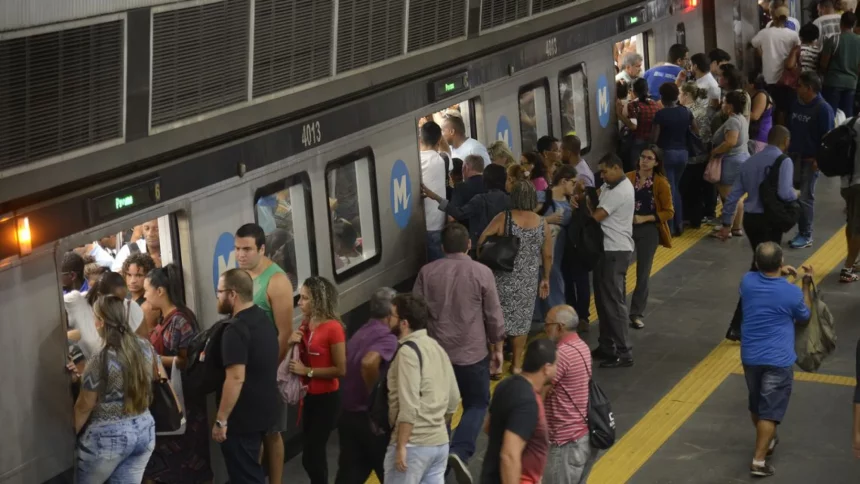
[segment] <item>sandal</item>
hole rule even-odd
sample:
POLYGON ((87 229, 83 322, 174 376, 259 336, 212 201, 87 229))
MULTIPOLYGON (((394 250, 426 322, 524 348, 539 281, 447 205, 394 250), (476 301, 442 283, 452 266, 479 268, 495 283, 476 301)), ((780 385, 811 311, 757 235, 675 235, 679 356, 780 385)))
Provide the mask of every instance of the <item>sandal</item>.
POLYGON ((744 235, 743 230, 739 229, 735 229, 730 231, 732 236, 741 237, 744 235))
MULTIPOLYGON (((715 229, 717 230, 713 230, 709 235, 710 237, 715 238, 720 238, 720 229, 715 229)), ((730 232, 727 237, 727 238, 731 238, 732 237, 732 233, 730 232)))
POLYGON ((848 283, 855 282, 860 280, 860 276, 855 272, 853 268, 843 268, 840 273, 840 282, 844 283, 848 283))

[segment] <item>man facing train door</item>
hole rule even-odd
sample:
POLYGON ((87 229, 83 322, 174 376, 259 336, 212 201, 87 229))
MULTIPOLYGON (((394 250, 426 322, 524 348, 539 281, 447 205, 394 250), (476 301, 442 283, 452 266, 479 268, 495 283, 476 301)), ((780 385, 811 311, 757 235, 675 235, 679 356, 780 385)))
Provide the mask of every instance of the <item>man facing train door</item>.
MULTIPOLYGON (((284 270, 265 255, 265 233, 259 225, 252 223, 241 226, 235 233, 235 244, 236 258, 238 266, 249 273, 254 282, 253 295, 253 302, 263 310, 275 325, 278 334, 279 364, 286 355, 289 338, 292 334, 293 306, 293 287, 284 270)), ((273 427, 264 438, 263 447, 270 482, 281 482, 282 478, 284 458, 284 444, 280 433, 288 430, 288 409, 278 394, 277 399, 277 418, 273 427)))

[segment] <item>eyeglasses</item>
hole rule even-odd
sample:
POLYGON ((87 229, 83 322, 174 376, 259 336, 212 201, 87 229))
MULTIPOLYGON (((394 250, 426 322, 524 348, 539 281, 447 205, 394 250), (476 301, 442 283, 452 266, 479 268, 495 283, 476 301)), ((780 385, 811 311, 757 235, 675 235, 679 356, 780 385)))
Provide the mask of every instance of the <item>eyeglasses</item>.
POLYGON ((640 155, 640 159, 648 160, 651 161, 655 161, 656 159, 656 157, 652 156, 640 155))

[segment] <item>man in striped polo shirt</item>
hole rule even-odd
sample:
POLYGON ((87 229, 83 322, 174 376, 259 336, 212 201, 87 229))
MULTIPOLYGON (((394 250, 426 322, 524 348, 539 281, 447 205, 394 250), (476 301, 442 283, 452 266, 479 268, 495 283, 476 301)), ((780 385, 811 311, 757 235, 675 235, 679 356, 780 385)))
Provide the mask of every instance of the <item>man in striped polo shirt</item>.
POLYGON ((591 356, 587 344, 581 340, 576 331, 578 318, 574 309, 567 305, 560 305, 551 309, 546 318, 545 329, 546 335, 557 344, 557 371, 550 390, 545 399, 550 445, 544 480, 551 483, 585 484, 598 453, 598 449, 591 446, 586 419, 589 395, 589 381, 592 369, 591 356))

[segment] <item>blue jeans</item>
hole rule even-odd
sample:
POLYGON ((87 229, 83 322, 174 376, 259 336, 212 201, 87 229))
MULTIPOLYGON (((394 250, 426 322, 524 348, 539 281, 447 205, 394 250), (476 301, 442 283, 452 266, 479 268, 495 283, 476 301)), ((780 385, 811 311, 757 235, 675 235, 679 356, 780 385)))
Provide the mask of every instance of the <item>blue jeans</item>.
POLYGON ((819 170, 814 170, 811 161, 801 160, 800 165, 800 193, 799 202, 802 208, 798 222, 798 233, 805 237, 811 238, 813 233, 813 229, 815 190, 815 186, 820 174, 819 170))
POLYGON ((76 481, 80 484, 100 484, 106 482, 113 484, 139 484, 142 480, 146 466, 155 447, 155 430, 154 421, 150 413, 147 411, 140 415, 120 420, 96 422, 90 424, 77 441, 77 458, 76 481))
POLYGON ((396 445, 390 444, 386 453, 384 464, 385 471, 384 480, 385 484, 443 484, 445 480, 445 475, 449 451, 449 444, 434 446, 421 446, 407 447, 406 472, 401 472, 395 469, 396 455, 396 445))
POLYGON ((672 200, 674 208, 674 217, 669 222, 670 229, 675 233, 679 233, 683 226, 683 205, 681 196, 680 185, 681 179, 688 160, 689 154, 686 150, 664 150, 664 156, 663 165, 671 188, 672 200))
POLYGON ((846 117, 849 118, 853 116, 855 92, 855 88, 838 88, 825 86, 822 90, 822 95, 826 101, 832 108, 834 112, 838 109, 842 110, 846 117))
POLYGON ((458 365, 452 365, 462 400, 463 412, 459 425, 454 431, 450 443, 450 452, 457 455, 466 463, 475 452, 476 448, 476 440, 481 430, 490 400, 489 371, 489 355, 475 364, 462 366, 458 365))
POLYGON ((427 247, 427 253, 428 263, 446 257, 442 247, 441 238, 441 230, 439 231, 427 231, 426 239, 427 247))

